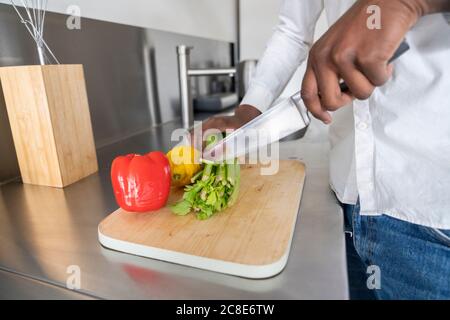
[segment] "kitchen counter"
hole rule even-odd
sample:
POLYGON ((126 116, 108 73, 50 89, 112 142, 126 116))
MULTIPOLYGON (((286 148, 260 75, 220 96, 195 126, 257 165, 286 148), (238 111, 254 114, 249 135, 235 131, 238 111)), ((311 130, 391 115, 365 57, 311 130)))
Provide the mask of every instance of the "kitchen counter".
POLYGON ((173 122, 155 128, 110 146, 98 150, 100 172, 68 187, 63 190, 29 185, 13 182, 0 187, 0 278, 9 280, 0 281, 0 298, 66 298, 153 299, 348 299, 348 294, 343 219, 340 208, 328 186, 328 146, 325 127, 314 121, 302 140, 284 142, 280 145, 281 159, 298 159, 305 162, 307 177, 288 264, 282 273, 272 278, 263 280, 250 280, 120 253, 102 247, 97 240, 97 227, 99 222, 110 213, 117 209, 110 184, 109 171, 111 161, 116 155, 134 152, 141 153, 151 150, 167 150, 171 147, 170 136, 173 129, 179 127, 179 123, 173 122), (65 288, 69 275, 68 266, 79 266, 81 273, 81 289, 74 292, 65 288))

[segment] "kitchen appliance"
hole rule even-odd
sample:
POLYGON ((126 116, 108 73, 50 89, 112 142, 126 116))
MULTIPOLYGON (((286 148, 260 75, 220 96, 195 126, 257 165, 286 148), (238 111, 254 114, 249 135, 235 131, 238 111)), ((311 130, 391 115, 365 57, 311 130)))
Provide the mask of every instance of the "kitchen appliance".
MULTIPOLYGON (((107 217, 99 224, 98 235, 100 243, 105 247, 132 254, 223 273, 255 279, 271 277, 281 272, 287 262, 305 180, 305 168, 302 163, 294 160, 285 160, 272 163, 280 167, 275 175, 261 175, 262 165, 243 165, 241 172, 241 184, 239 197, 235 205, 213 216, 207 220, 197 220, 194 214, 183 216, 173 215, 168 206, 155 212, 141 213, 129 213, 119 209, 107 217)), ((172 189, 169 205, 180 200, 183 194, 183 189, 172 189)))
POLYGON ((230 77, 234 77, 236 73, 236 68, 232 67, 227 68, 193 69, 190 62, 190 53, 193 48, 185 45, 180 45, 176 47, 177 52, 178 68, 180 97, 181 111, 181 115, 183 126, 185 129, 191 128, 194 123, 194 111, 191 90, 191 78, 196 77, 213 76, 226 75, 230 77))
POLYGON ((238 69, 237 71, 238 75, 237 80, 238 78, 239 90, 238 89, 240 101, 241 100, 242 100, 250 85, 250 82, 256 70, 258 60, 254 60, 250 59, 249 60, 245 60, 240 62, 238 65, 238 69))
MULTIPOLYGON (((310 122, 310 116, 308 111, 301 98, 301 93, 297 92, 296 94, 274 106, 239 129, 229 134, 222 140, 213 146, 204 150, 203 154, 203 158, 210 161, 220 162, 242 156, 278 141, 308 126, 310 122)), ((388 63, 392 62, 409 50, 409 46, 404 40, 388 63)), ((348 85, 343 82, 340 85, 341 91, 349 91, 348 85)))
POLYGON ((227 93, 217 93, 208 95, 204 95, 194 98, 194 110, 202 112, 219 112, 223 110, 237 105, 238 103, 238 97, 236 93, 229 92, 227 93))

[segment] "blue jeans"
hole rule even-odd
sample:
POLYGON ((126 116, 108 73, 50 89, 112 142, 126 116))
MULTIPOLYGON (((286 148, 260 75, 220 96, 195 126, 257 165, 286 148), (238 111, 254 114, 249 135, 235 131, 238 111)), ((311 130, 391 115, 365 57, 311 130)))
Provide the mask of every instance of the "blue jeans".
POLYGON ((378 299, 450 299, 450 230, 438 230, 402 221, 385 215, 377 216, 361 216, 359 203, 355 205, 343 204, 347 231, 353 232, 353 242, 355 249, 368 271, 367 277, 370 289, 372 289, 378 299))

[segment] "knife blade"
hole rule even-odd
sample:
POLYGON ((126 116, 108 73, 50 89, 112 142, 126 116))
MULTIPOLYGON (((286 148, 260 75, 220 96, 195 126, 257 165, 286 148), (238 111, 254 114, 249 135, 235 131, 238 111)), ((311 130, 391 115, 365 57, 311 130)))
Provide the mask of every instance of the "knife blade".
MULTIPOLYGON (((282 139, 308 126, 311 120, 309 113, 301 98, 301 92, 297 93, 268 110, 238 129, 229 134, 215 145, 204 150, 202 157, 205 161, 221 162, 236 158, 255 151, 282 139)), ((388 62, 391 63, 408 51, 410 47, 406 41, 403 41, 393 56, 388 62)), ((347 83, 343 82, 339 85, 343 92, 349 90, 347 83)))

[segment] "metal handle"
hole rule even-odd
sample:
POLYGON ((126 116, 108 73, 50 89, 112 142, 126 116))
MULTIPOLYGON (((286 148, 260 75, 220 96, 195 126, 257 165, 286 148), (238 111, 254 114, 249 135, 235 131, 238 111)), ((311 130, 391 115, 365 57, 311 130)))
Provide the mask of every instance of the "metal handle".
MULTIPOLYGON (((392 58, 388 61, 389 64, 393 62, 409 50, 410 48, 409 44, 405 41, 404 40, 394 54, 392 58)), ((349 89, 348 85, 344 82, 340 83, 340 88, 342 92, 349 91, 349 89)))
POLYGON ((182 120, 184 128, 191 128, 194 122, 194 118, 193 107, 190 84, 190 77, 200 76, 223 75, 227 75, 234 78, 237 69, 232 67, 228 68, 200 69, 191 69, 190 62, 190 51, 194 48, 183 45, 179 45, 177 48, 179 83, 181 110, 182 120))
POLYGON ((189 128, 193 125, 194 121, 193 108, 190 90, 190 80, 188 75, 188 71, 190 67, 190 52, 192 48, 184 45, 179 45, 181 46, 177 46, 178 69, 179 77, 180 102, 181 104, 181 112, 183 127, 185 128, 189 128))

